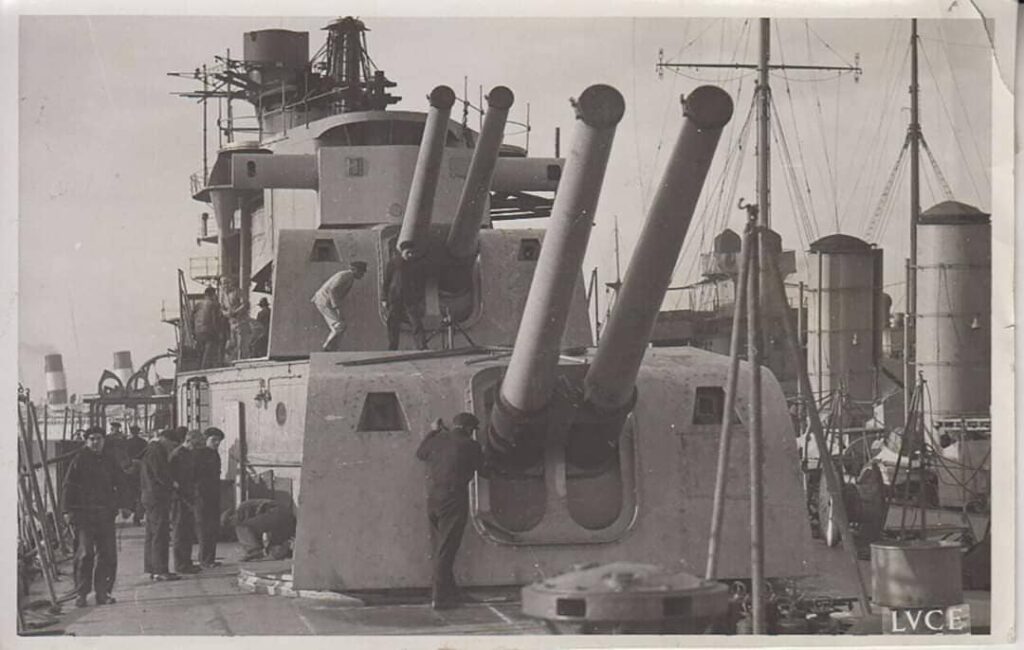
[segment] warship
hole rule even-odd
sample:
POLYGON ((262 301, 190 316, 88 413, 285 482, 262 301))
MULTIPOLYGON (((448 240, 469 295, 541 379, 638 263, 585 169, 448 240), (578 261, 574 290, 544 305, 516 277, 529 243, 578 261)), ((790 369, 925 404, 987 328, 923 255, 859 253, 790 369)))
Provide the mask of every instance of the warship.
MULTIPOLYGON (((575 119, 566 156, 537 157, 503 140, 516 99, 512 89, 496 85, 477 106, 440 84, 413 110, 396 110, 395 84, 370 59, 364 22, 344 17, 325 26, 326 43, 311 57, 308 33, 269 28, 244 34, 241 58, 218 57, 214 64, 176 75, 201 84, 185 97, 227 108, 216 123, 220 147, 191 180, 192 197, 203 205, 200 241, 218 252, 179 272, 179 316, 170 318, 177 346, 135 370, 122 355, 88 401, 90 422, 102 423, 128 411, 150 429, 172 424, 225 431, 222 502, 226 508, 249 498, 280 499, 299 515, 292 560, 274 565, 228 565, 196 581, 168 586, 182 602, 135 629, 112 608, 80 616, 67 628, 78 634, 182 634, 167 612, 186 614, 216 600, 222 613, 194 628, 200 634, 496 634, 572 631, 704 631, 713 612, 730 612, 719 632, 734 633, 749 623, 747 590, 763 593, 765 578, 772 584, 772 632, 836 632, 865 597, 867 567, 828 547, 855 538, 861 548, 880 539, 892 512, 883 494, 896 488, 906 445, 866 447, 892 430, 880 391, 883 339, 888 313, 881 287, 881 250, 839 233, 811 244, 815 283, 794 307, 766 294, 765 373, 728 356, 734 326, 709 326, 733 305, 679 315, 660 311, 722 133, 733 114, 733 98, 718 86, 695 86, 680 96, 675 142, 624 277, 614 282, 614 302, 598 330, 582 269, 617 125, 626 107, 622 93, 607 84, 579 88, 566 112, 575 119), (478 437, 493 469, 471 483, 470 520, 455 575, 473 602, 459 614, 430 612, 424 599, 431 573, 422 471, 414 453, 432 420, 471 411, 483 424, 478 437), (219 364, 205 359, 191 319, 204 288, 231 285, 239 287, 249 304, 260 294, 273 304, 267 328, 250 321, 260 345, 238 338, 219 364), (424 276, 422 340, 411 320, 402 323, 398 349, 389 349, 386 269, 398 250, 415 250, 424 276), (324 281, 357 260, 368 266, 341 306, 347 328, 331 346, 328 327, 311 298, 324 281), (801 393, 809 382, 834 444, 845 498, 835 506, 801 393), (794 321, 806 368, 787 355, 782 332, 785 319, 794 321), (176 364, 173 382, 149 382, 150 369, 166 355, 176 364), (457 102, 482 114, 478 131, 451 117, 457 102), (895 470, 858 481, 861 469, 887 466, 878 458, 895 448, 895 470), (780 553, 751 553, 751 526, 780 553), (760 412, 756 448, 751 432, 753 407, 760 412), (643 627, 686 619, 689 628, 643 627), (722 455, 720 437, 727 429, 734 440, 722 455), (812 523, 828 544, 813 540, 812 523)), ((933 263, 915 262, 931 292, 949 292, 949 254, 970 256, 954 268, 984 275, 984 248, 987 214, 950 201, 919 215, 933 263)), ((928 429, 957 438, 947 458, 974 483, 938 483, 940 505, 984 510, 984 460, 986 395, 975 394, 972 403, 957 406, 928 429)), ((949 316, 922 313, 917 336, 943 352, 930 366, 920 341, 917 363, 939 395, 965 395, 961 369, 948 367, 949 316)), ((741 297, 742 238, 726 230, 701 261, 706 283, 728 285, 741 297)), ((787 274, 794 257, 766 230, 764 247, 787 274)), ((905 459, 902 483, 924 493, 923 451, 916 467, 905 459)), ((159 586, 130 584, 137 609, 159 586)), ((60 383, 58 358, 48 361, 56 391, 60 383)), ((978 358, 985 342, 974 341, 963 357, 978 358)), ((979 303, 970 310, 975 319, 990 311, 979 303)))

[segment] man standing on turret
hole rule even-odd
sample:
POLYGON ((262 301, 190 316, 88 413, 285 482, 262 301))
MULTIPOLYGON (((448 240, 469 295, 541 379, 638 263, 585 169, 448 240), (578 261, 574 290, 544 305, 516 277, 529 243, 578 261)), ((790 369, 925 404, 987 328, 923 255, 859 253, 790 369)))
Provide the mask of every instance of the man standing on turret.
POLYGON ((407 318, 413 328, 414 339, 418 350, 423 350, 427 348, 423 323, 426 274, 424 269, 423 256, 416 251, 412 242, 405 241, 399 245, 399 253, 391 257, 386 267, 384 280, 385 296, 382 305, 385 311, 389 345, 389 350, 398 350, 401 323, 407 318))
POLYGON ((367 269, 366 263, 361 261, 353 261, 348 269, 336 273, 326 280, 313 296, 311 301, 321 313, 330 331, 322 346, 323 351, 329 351, 334 349, 347 327, 341 311, 341 303, 351 289, 355 281, 363 277, 367 269))

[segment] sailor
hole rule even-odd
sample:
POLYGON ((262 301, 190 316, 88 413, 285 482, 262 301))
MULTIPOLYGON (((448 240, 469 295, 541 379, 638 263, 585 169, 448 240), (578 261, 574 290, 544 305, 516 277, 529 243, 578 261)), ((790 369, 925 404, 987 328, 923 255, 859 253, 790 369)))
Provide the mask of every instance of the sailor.
POLYGON ((214 426, 204 430, 204 445, 193 452, 195 457, 195 488, 194 497, 195 509, 194 514, 199 548, 198 553, 200 566, 206 568, 218 566, 220 563, 216 561, 216 548, 220 523, 220 487, 221 459, 217 450, 224 437, 224 432, 214 426))
POLYGON ((453 417, 453 429, 447 429, 441 419, 436 420, 417 450, 416 457, 427 464, 427 503, 433 559, 432 605, 434 609, 449 609, 458 606, 459 594, 452 570, 468 518, 468 484, 475 472, 483 471, 483 456, 480 444, 471 438, 479 425, 479 420, 473 414, 462 412, 453 417))
POLYGON ((236 359, 245 358, 249 351, 249 324, 251 319, 249 313, 249 303, 246 293, 239 288, 236 279, 226 275, 223 279, 223 298, 222 313, 229 323, 232 349, 231 358, 236 359))
POLYGON ((140 525, 144 514, 143 506, 141 501, 140 478, 141 458, 147 446, 147 441, 141 437, 141 431, 139 426, 134 424, 129 427, 130 435, 122 444, 127 460, 125 471, 127 477, 128 495, 131 505, 133 525, 140 525))
POLYGON ((311 301, 321 313, 330 331, 322 346, 323 351, 331 351, 344 332, 347 326, 341 311, 341 303, 352 287, 355 281, 363 277, 367 269, 366 263, 361 261, 352 261, 349 269, 337 272, 325 281, 312 297, 311 301))
POLYGON ((424 271, 423 255, 416 250, 412 242, 406 241, 399 244, 399 252, 390 259, 386 268, 384 277, 385 297, 381 302, 385 312, 388 334, 389 350, 398 350, 401 325, 404 320, 408 320, 412 326, 417 349, 422 350, 427 349, 423 323, 423 317, 425 309, 425 283, 426 275, 424 271))
POLYGON ((193 315, 193 332, 201 354, 200 363, 200 369, 211 368, 220 365, 222 338, 221 307, 217 297, 217 291, 212 287, 207 287, 202 298, 196 306, 193 315))
POLYGON ((269 307, 269 303, 266 297, 262 297, 258 303, 259 309, 256 316, 252 346, 252 357, 263 357, 267 355, 269 333, 271 312, 269 307))
POLYGON ((225 523, 234 525, 237 538, 243 549, 242 561, 251 561, 263 559, 268 555, 273 559, 284 559, 290 555, 289 543, 295 532, 297 522, 294 512, 286 505, 270 499, 250 499, 242 502, 235 510, 225 514, 225 523), (264 536, 268 538, 264 547, 264 536))
POLYGON ((111 457, 102 453, 105 436, 102 427, 90 427, 85 433, 85 445, 73 458, 64 479, 62 494, 64 519, 74 529, 75 545, 74 566, 76 606, 85 608, 89 592, 95 591, 96 604, 100 605, 117 602, 111 595, 117 565, 117 554, 114 522, 118 503, 118 493, 124 486, 121 470, 111 457))
POLYGON ((191 561, 192 548, 195 538, 195 473, 196 469, 194 450, 205 444, 205 438, 200 431, 189 431, 181 445, 172 451, 169 457, 170 473, 175 486, 171 501, 172 555, 176 573, 181 574, 197 573, 200 569, 191 561))
POLYGON ((178 446, 176 429, 166 429, 160 432, 159 438, 149 443, 142 457, 140 472, 141 498, 146 512, 146 535, 144 553, 144 571, 150 574, 151 580, 178 580, 180 576, 170 573, 168 564, 169 546, 169 515, 173 484, 173 480, 170 473, 169 458, 171 451, 178 446))

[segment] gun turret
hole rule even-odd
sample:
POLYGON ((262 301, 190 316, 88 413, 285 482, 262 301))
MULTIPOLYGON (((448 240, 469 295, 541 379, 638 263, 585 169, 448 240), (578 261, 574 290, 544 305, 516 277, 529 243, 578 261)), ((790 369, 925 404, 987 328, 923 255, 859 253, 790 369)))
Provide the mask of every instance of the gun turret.
POLYGON ((733 103, 726 91, 714 86, 701 86, 682 99, 684 120, 667 167, 654 199, 630 262, 613 311, 603 330, 596 354, 584 380, 584 418, 595 426, 575 426, 568 439, 567 458, 577 465, 586 466, 601 462, 622 428, 623 421, 635 402, 635 383, 656 319, 669 284, 722 130, 732 117, 733 103))
POLYGON ((430 108, 425 125, 398 241, 399 248, 412 246, 413 250, 422 253, 427 250, 429 229, 443 152, 447 136, 450 111, 455 99, 454 91, 449 87, 442 85, 434 88, 429 95, 430 108))
POLYGON ((509 111, 514 101, 514 93, 505 86, 495 86, 487 96, 488 107, 472 158, 456 215, 449 230, 446 245, 448 252, 453 259, 459 261, 476 256, 478 244, 478 233, 485 215, 488 193, 490 189, 509 111))
POLYGON ((562 339, 568 316, 568 310, 590 234, 616 128, 624 112, 624 99, 616 89, 604 84, 587 87, 575 103, 576 117, 572 145, 550 219, 551 224, 545 237, 517 334, 513 353, 492 412, 488 447, 517 465, 530 465, 543 451, 545 412, 554 392, 562 339))

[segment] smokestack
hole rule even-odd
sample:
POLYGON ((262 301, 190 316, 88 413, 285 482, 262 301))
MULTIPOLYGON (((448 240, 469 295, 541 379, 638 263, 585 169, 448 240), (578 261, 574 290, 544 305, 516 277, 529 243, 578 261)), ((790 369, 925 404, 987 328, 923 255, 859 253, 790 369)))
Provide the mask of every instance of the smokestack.
POLYGON ((65 405, 67 401, 66 381, 61 354, 52 354, 44 356, 45 379, 47 390, 47 403, 54 406, 59 405, 65 405))
POLYGON ((123 385, 127 386, 128 381, 134 372, 131 355, 131 351, 118 351, 113 353, 113 369, 114 373, 121 381, 123 385))

